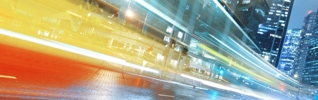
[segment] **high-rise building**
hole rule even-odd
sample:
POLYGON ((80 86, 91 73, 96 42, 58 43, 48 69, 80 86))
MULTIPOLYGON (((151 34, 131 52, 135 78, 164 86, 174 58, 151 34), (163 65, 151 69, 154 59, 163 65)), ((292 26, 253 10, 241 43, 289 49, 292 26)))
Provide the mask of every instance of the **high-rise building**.
POLYGON ((298 78, 298 75, 294 75, 295 73, 295 67, 297 66, 298 58, 297 60, 299 49, 299 44, 301 40, 301 29, 291 29, 287 31, 284 41, 281 54, 279 63, 277 68, 281 71, 285 73, 287 75, 291 77, 298 78))
POLYGON ((318 74, 317 76, 318 70, 318 47, 318 19, 317 12, 313 12, 309 11, 307 16, 305 17, 303 29, 305 31, 303 32, 304 38, 302 42, 302 48, 301 52, 303 52, 305 53, 300 53, 300 59, 303 60, 305 59, 305 61, 302 61, 298 64, 301 66, 299 66, 302 72, 302 78, 301 82, 307 84, 314 85, 318 86, 318 74))
POLYGON ((296 69, 296 71, 295 75, 296 75, 301 78, 296 79, 301 82, 307 81, 310 79, 306 77, 310 76, 309 75, 309 73, 303 71, 306 66, 306 57, 307 59, 310 44, 310 40, 312 32, 312 27, 314 23, 315 18, 314 18, 317 14, 318 13, 309 11, 307 16, 304 19, 302 28, 301 37, 300 48, 298 55, 298 61, 296 69))
POLYGON ((261 51, 261 56, 270 63, 275 66, 277 66, 278 58, 279 58, 283 42, 283 37, 285 37, 286 32, 290 14, 293 3, 293 0, 272 0, 272 6, 271 4, 270 10, 267 15, 266 22, 259 25, 259 29, 256 36, 256 43, 260 48, 262 52, 261 51))
MULTIPOLYGON (((249 36, 255 43, 257 41, 256 36, 258 29, 258 25, 266 22, 266 19, 267 11, 268 13, 272 2, 271 1, 273 0, 219 0, 219 1, 231 15, 242 28, 249 36)), ((262 51, 258 48, 255 48, 254 46, 249 46, 257 52, 259 53, 262 51)))
POLYGON ((259 48, 252 48, 257 52, 265 59, 273 65, 276 66, 278 61, 280 49, 282 47, 283 37, 285 37, 286 30, 293 2, 293 0, 218 0, 223 4, 227 10, 240 25, 243 29, 245 31, 258 47, 259 48))
POLYGON ((283 46, 281 55, 280 60, 278 65, 278 69, 290 76, 303 83, 308 84, 317 85, 318 83, 318 79, 316 74, 318 70, 318 63, 316 50, 318 47, 318 21, 317 12, 308 11, 308 15, 304 18, 303 25, 301 29, 296 29, 288 30, 285 39, 283 46))

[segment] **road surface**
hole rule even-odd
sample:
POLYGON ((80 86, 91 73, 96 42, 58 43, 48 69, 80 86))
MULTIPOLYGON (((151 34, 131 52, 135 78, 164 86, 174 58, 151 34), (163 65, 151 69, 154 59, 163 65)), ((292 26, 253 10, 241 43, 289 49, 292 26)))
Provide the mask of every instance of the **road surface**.
POLYGON ((0 44, 0 98, 37 99, 67 99, 106 100, 202 100, 221 99, 220 93, 210 90, 205 90, 195 89, 191 86, 174 84, 157 80, 132 75, 105 69, 101 69, 97 66, 86 64, 84 63, 50 55, 40 53, 9 46, 0 44))

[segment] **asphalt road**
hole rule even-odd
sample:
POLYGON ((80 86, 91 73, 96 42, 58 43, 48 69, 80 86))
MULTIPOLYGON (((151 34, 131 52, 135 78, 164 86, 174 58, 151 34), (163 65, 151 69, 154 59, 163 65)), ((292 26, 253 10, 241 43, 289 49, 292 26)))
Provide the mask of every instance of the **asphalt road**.
POLYGON ((40 53, 22 49, 5 45, 0 45, 0 98, 15 99, 15 98, 22 99, 71 99, 104 100, 202 100, 225 99, 224 97, 220 97, 218 92, 210 90, 206 90, 194 89, 193 87, 184 85, 173 84, 156 80, 141 77, 105 69, 99 69, 99 67, 80 62, 40 53))

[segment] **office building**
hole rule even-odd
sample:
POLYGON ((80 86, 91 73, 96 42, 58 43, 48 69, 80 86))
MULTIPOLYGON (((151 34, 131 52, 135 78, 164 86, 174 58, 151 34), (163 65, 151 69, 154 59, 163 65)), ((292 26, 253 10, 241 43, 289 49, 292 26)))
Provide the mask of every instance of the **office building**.
POLYGON ((270 10, 267 15, 266 22, 259 25, 259 29, 256 36, 256 43, 260 48, 262 52, 261 51, 261 56, 270 63, 275 66, 277 66, 281 50, 283 42, 283 37, 285 37, 286 32, 290 14, 293 3, 293 0, 272 0, 272 6, 271 4, 270 10))
MULTIPOLYGON (((266 22, 266 18, 267 12, 269 12, 271 4, 272 3, 271 0, 219 0, 220 3, 224 6, 227 11, 235 20, 249 36, 256 44, 256 36, 258 29, 258 25, 266 22)), ((250 46, 252 49, 258 53, 261 53, 261 50, 258 48, 253 47, 255 46, 250 46)))
POLYGON ((318 86, 318 74, 317 76, 318 70, 318 57, 317 53, 318 45, 318 21, 317 12, 313 12, 309 11, 307 16, 305 17, 303 29, 305 31, 303 32, 304 38, 301 52, 304 52, 304 54, 300 55, 300 59, 306 58, 304 59, 306 60, 299 63, 302 66, 299 66, 302 71, 302 78, 301 82, 307 84, 314 85, 318 86))
POLYGON ((258 48, 251 48, 253 49, 266 60, 273 65, 277 66, 278 58, 280 50, 282 46, 283 38, 281 37, 285 37, 286 30, 293 2, 293 0, 218 0, 224 5, 227 10, 240 25, 243 29, 249 36, 254 42, 258 48))
POLYGON ((295 67, 297 66, 298 58, 297 60, 299 50, 299 46, 301 39, 301 29, 291 29, 287 31, 286 36, 284 40, 284 41, 281 54, 279 63, 277 68, 281 71, 285 73, 287 75, 291 77, 298 78, 298 75, 294 75, 295 73, 295 67))

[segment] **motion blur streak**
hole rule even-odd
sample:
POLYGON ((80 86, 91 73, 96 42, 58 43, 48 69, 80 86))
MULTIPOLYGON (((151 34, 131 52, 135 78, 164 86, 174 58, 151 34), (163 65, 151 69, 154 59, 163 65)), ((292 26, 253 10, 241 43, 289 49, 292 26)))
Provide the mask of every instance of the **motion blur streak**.
POLYGON ((140 66, 135 64, 125 62, 123 63, 122 64, 122 65, 129 66, 130 67, 139 69, 144 70, 155 73, 159 73, 159 71, 152 69, 140 66))
MULTIPOLYGON (((224 13, 227 17, 230 21, 231 19, 231 23, 232 21, 234 25, 238 27, 238 28, 249 41, 254 41, 242 30, 244 29, 240 28, 241 27, 237 24, 239 23, 236 23, 236 22, 231 16, 229 13, 225 13, 226 12, 227 12, 217 0, 213 0, 214 3, 219 7, 221 7, 219 8, 223 11, 221 12, 225 12, 224 13)), ((258 50, 260 50, 254 42, 250 42, 255 46, 256 46, 258 50)))
MULTIPOLYGON (((247 59, 247 58, 234 50, 223 42, 218 39, 215 37, 209 34, 209 36, 210 36, 223 45, 229 49, 234 52, 241 57, 251 63, 258 67, 264 71, 268 73, 269 73, 269 72, 256 65, 256 64, 247 59)), ((200 46, 198 47, 205 48, 204 50, 209 51, 211 54, 216 55, 221 58, 221 59, 227 61, 225 62, 229 62, 231 60, 229 59, 224 56, 220 54, 215 51, 214 51, 206 46, 202 46, 198 45, 200 46)), ((240 69, 250 73, 253 75, 257 76, 258 77, 262 77, 258 75, 253 72, 252 72, 248 69, 247 68, 242 66, 238 64, 233 63, 235 64, 234 65, 240 69)), ((269 83, 273 83, 273 82, 263 77, 263 79, 269 83)))
POLYGON ((187 28, 186 28, 177 22, 172 19, 162 12, 161 12, 157 9, 152 6, 143 0, 136 0, 136 2, 148 9, 164 19, 165 19, 169 22, 176 26, 184 31, 186 32, 184 33, 188 33, 188 32, 187 28))
POLYGON ((262 99, 267 100, 274 100, 276 99, 265 97, 263 97, 259 95, 252 93, 250 93, 243 91, 233 88, 218 84, 213 82, 200 79, 187 75, 183 74, 180 75, 183 76, 183 77, 191 79, 197 81, 201 82, 201 83, 206 85, 209 86, 217 88, 231 91, 247 95, 262 99))
POLYGON ((49 40, 45 40, 21 34, 3 29, 0 29, 0 34, 16 38, 28 41, 39 44, 55 48, 62 50, 68 51, 71 52, 82 55, 94 58, 99 59, 106 61, 112 62, 123 65, 129 67, 135 68, 147 71, 155 73, 159 73, 159 71, 152 69, 144 67, 137 65, 131 63, 125 62, 125 60, 113 57, 103 54, 85 49, 77 47, 62 43, 54 41, 49 40))
MULTIPOLYGON (((262 62, 260 63, 264 65, 262 66, 269 66, 265 64, 267 63, 262 61, 260 61, 262 60, 255 57, 257 56, 252 56, 254 55, 249 52, 235 41, 231 38, 229 39, 238 46, 240 47, 240 49, 244 50, 248 56, 249 55, 251 57, 253 57, 253 60, 258 60, 255 62, 262 62)), ((273 75, 274 76, 275 76, 280 73, 277 72, 279 72, 276 68, 270 67, 268 68, 273 71, 269 72, 256 64, 251 61, 247 59, 245 59, 251 63, 255 66, 268 73, 269 74, 273 75)), ((293 79, 292 79, 289 77, 283 74, 281 75, 283 76, 292 82, 296 84, 300 85, 300 83, 293 79)), ((276 78, 280 78, 282 79, 284 78, 278 77, 276 78)))
POLYGON ((10 76, 4 75, 0 75, 0 78, 5 78, 14 79, 18 79, 14 76, 10 76))
MULTIPOLYGON (((207 51, 213 55, 215 55, 215 56, 220 58, 225 61, 227 62, 231 61, 229 59, 213 50, 206 46, 202 44, 198 44, 199 47, 207 51)), ((253 72, 252 72, 248 69, 238 64, 234 63, 233 65, 242 70, 252 75, 262 79, 267 82, 272 83, 272 81, 267 79, 268 78, 265 78, 253 72)))

